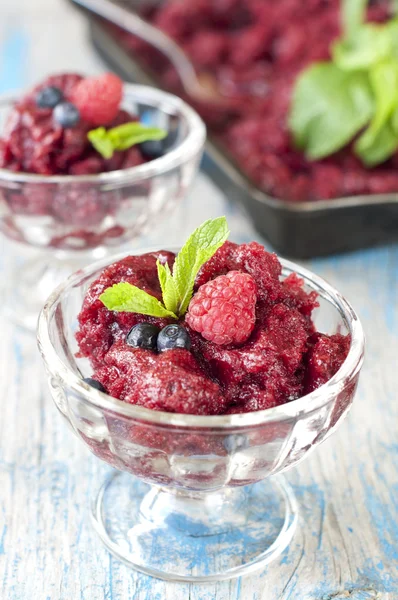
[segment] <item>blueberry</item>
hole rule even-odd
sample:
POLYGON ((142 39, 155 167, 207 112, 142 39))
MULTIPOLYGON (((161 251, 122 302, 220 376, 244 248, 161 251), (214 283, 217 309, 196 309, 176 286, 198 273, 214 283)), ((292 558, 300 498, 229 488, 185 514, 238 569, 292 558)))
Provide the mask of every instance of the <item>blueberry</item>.
POLYGON ((177 139, 178 132, 175 130, 168 133, 168 134, 164 139, 160 140, 156 140, 148 141, 144 142, 139 145, 141 153, 145 159, 152 160, 160 157, 167 153, 172 147, 175 143, 177 139))
POLYGON ((191 342, 189 336, 187 332, 184 328, 179 325, 169 325, 160 331, 157 342, 157 347, 160 352, 171 349, 180 348, 184 349, 189 350, 191 346, 191 342))
POLYGON ((41 108, 54 108, 63 101, 63 93, 59 88, 51 86, 40 89, 36 96, 36 104, 41 108))
POLYGON ((137 347, 149 350, 157 350, 157 341, 160 330, 158 327, 149 323, 140 323, 132 327, 127 336, 126 341, 127 344, 132 347, 137 347))
POLYGON ((54 110, 54 118, 59 125, 64 128, 72 128, 77 125, 80 119, 80 114, 78 110, 75 105, 69 102, 64 102, 57 105, 54 110))
POLYGON ((106 393, 106 391, 104 387, 101 383, 96 380, 89 377, 88 378, 84 378, 83 381, 90 386, 99 391, 106 393))

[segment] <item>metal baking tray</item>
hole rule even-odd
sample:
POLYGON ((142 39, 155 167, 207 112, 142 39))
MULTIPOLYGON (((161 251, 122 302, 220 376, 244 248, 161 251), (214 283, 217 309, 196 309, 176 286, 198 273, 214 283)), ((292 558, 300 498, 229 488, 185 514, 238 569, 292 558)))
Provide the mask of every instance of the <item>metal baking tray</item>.
MULTIPOLYGON (((360 196, 313 202, 290 202, 271 197, 257 188, 238 168, 215 143, 210 134, 206 148, 203 169, 231 200, 239 203, 251 218, 255 227, 270 243, 278 253, 292 258, 305 259, 356 250, 362 248, 398 241, 398 194, 360 196)), ((90 35, 96 49, 106 63, 125 80, 161 87, 160 83, 137 62, 117 41, 107 29, 106 24, 94 18, 90 18, 90 35)))

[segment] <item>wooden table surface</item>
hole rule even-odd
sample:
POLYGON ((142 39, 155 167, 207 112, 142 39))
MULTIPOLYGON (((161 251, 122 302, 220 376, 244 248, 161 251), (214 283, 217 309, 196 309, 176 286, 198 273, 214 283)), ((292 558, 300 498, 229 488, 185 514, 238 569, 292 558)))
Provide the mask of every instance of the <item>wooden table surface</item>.
MULTIPOLYGON (((2 319, 0 345, 0 600, 265 600, 398 599, 398 246, 392 246, 312 262, 308 265, 330 281, 351 300, 362 319, 367 337, 367 355, 357 397, 348 419, 331 439, 288 475, 300 502, 300 522, 295 538, 282 557, 257 575, 207 586, 169 584, 132 572, 109 555, 94 534, 88 519, 88 504, 91 494, 107 468, 88 453, 81 443, 70 434, 51 404, 34 338, 2 319)), ((87 41, 85 22, 78 13, 62 0, 2 0, 0 7, 0 92, 30 84, 52 71, 69 70, 99 71, 102 67, 87 41)), ((155 229, 140 245, 176 243, 206 217, 227 214, 235 242, 259 239, 245 218, 204 176, 199 176, 192 194, 168 224, 155 229)), ((3 268, 7 262, 7 246, 2 242, 3 268)))

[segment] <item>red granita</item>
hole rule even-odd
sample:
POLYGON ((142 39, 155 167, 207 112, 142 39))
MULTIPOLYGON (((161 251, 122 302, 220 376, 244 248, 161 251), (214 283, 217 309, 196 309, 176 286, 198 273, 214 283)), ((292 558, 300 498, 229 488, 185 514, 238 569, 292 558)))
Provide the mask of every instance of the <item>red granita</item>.
MULTIPOLYGON (((87 136, 89 131, 101 124, 98 119, 101 114, 107 121, 102 124, 109 128, 138 120, 137 116, 129 113, 120 106, 122 82, 116 75, 106 74, 98 78, 85 78, 73 72, 51 76, 31 90, 15 104, 7 118, 0 142, 0 168, 46 176, 73 176, 92 175, 137 166, 147 162, 137 145, 122 152, 116 151, 111 158, 106 159, 93 147, 87 136), (91 114, 89 108, 90 97, 98 79, 102 93, 109 81, 112 85, 107 106, 97 103, 92 112, 97 118, 95 125, 81 114, 75 125, 62 126, 55 117, 55 108, 42 107, 38 100, 40 92, 53 87, 62 97, 62 102, 73 102, 76 97, 83 105, 83 112, 91 114), (83 86, 88 81, 88 91, 83 86)), ((106 191, 94 190, 77 183, 65 184, 57 187, 45 183, 26 185, 18 195, 12 189, 4 191, 4 198, 13 214, 24 214, 32 216, 52 216, 66 225, 94 226, 101 223, 107 213, 107 202, 109 198, 106 191)), ((100 245, 105 233, 96 235, 92 232, 80 230, 67 233, 66 239, 72 236, 81 239, 86 247, 100 245)), ((54 246, 62 247, 62 241, 55 238, 50 242, 54 246)))
POLYGON ((311 318, 312 310, 318 306, 316 293, 303 290, 303 281, 294 273, 281 282, 281 265, 276 255, 268 253, 259 243, 238 245, 226 241, 202 268, 197 276, 193 301, 198 297, 206 306, 210 305, 200 291, 212 288, 209 283, 232 272, 235 279, 239 273, 246 286, 250 284, 255 304, 255 322, 245 334, 246 341, 221 345, 205 338, 189 327, 190 319, 181 318, 180 325, 184 334, 189 333, 190 344, 184 348, 166 349, 157 344, 158 351, 129 345, 127 336, 132 326, 148 322, 163 328, 173 320, 150 317, 135 313, 109 311, 98 297, 107 289, 117 282, 129 282, 160 300, 161 294, 156 263, 157 259, 173 267, 175 256, 171 253, 161 251, 140 256, 130 256, 106 268, 88 290, 79 317, 79 328, 77 335, 81 357, 89 358, 95 371, 92 377, 101 383, 109 394, 124 401, 156 410, 201 415, 232 414, 266 409, 294 400, 326 383, 338 370, 348 354, 351 338, 338 334, 329 336, 317 332, 311 318))
MULTIPOLYGON (((132 162, 127 152, 117 153, 116 159, 105 159, 93 147, 87 137, 87 133, 93 128, 93 123, 81 117, 75 127, 63 128, 54 118, 53 109, 39 107, 36 99, 39 91, 52 86, 60 90, 67 101, 72 101, 80 83, 87 81, 81 75, 68 73, 49 77, 17 102, 7 119, 0 143, 0 168, 11 168, 17 171, 47 175, 87 175, 124 168, 124 161, 132 162)), ((137 120, 136 116, 127 112, 120 107, 115 113, 113 105, 112 122, 102 123, 108 127, 112 127, 137 120)), ((139 164, 146 161, 141 155, 134 163, 139 164)), ((139 149, 135 147, 135 154, 139 154, 139 149)))
MULTIPOLYGON (((341 35, 341 0, 335 0, 191 0, 187 3, 180 0, 167 0, 153 7, 145 16, 175 40, 186 52, 202 78, 213 80, 213 87, 229 98, 223 107, 219 100, 208 104, 189 99, 207 123, 215 139, 224 146, 226 152, 260 189, 275 197, 296 202, 311 201, 362 194, 378 194, 398 192, 398 153, 382 165, 369 170, 357 160, 354 167, 348 165, 354 157, 350 147, 322 161, 310 162, 294 148, 287 126, 287 120, 293 86, 300 72, 314 62, 329 60, 331 43, 341 35), (231 96, 234 101, 231 109, 231 96)), ((117 30, 117 39, 161 79, 166 87, 183 94, 179 78, 157 51, 123 31, 117 30)), ((382 0, 369 4, 368 21, 383 22, 392 15, 393 3, 389 0, 382 0)))
POLYGON ((112 346, 105 358, 106 367, 97 371, 95 377, 108 391, 112 395, 129 403, 144 406, 151 409, 177 413, 210 414, 219 414, 225 412, 227 401, 225 397, 221 392, 219 385, 207 377, 192 354, 188 351, 183 349, 170 350, 161 354, 156 354, 149 351, 130 347, 123 341, 119 341, 112 346))
POLYGON ((85 297, 82 309, 79 316, 80 327, 77 336, 81 354, 90 358, 94 368, 104 365, 104 358, 114 343, 125 338, 130 329, 139 322, 146 321, 162 326, 168 323, 163 319, 157 319, 133 313, 117 313, 108 311, 98 298, 104 290, 121 281, 125 281, 143 289, 160 300, 161 292, 157 275, 156 262, 158 258, 163 263, 167 262, 171 267, 174 261, 174 254, 166 251, 154 253, 128 257, 106 268, 101 275, 90 287, 85 297))

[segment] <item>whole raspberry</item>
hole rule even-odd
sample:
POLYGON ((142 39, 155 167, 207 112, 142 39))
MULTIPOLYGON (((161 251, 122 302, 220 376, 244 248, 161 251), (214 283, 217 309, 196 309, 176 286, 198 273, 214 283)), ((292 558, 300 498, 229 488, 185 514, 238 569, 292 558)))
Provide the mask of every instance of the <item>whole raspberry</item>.
POLYGON ((221 275, 201 286, 191 301, 186 317, 186 321, 191 328, 199 333, 206 339, 219 345, 240 344, 246 341, 253 330, 255 322, 255 311, 257 296, 257 290, 255 282, 251 275, 237 271, 230 271, 225 275, 221 275))
POLYGON ((106 73, 98 77, 86 78, 76 85, 71 95, 71 99, 78 109, 82 118, 87 121, 95 125, 105 125, 113 121, 117 115, 122 98, 123 88, 123 83, 121 79, 112 73, 106 73))

